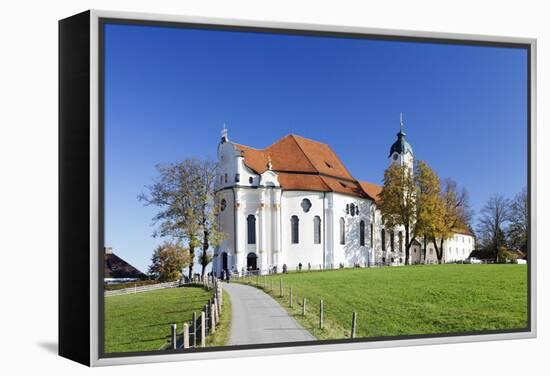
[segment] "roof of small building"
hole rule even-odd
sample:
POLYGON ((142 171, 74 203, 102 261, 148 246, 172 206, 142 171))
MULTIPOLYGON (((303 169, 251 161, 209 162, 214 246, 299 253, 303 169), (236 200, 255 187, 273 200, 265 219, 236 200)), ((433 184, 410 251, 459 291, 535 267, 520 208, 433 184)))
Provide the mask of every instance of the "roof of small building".
POLYGON ((104 278, 142 278, 146 277, 145 274, 116 255, 110 251, 106 251, 104 257, 105 255, 104 274, 104 278))
POLYGON ((256 173, 261 174, 267 170, 271 160, 272 170, 277 173, 279 182, 284 190, 305 190, 325 192, 337 192, 366 198, 375 199, 361 187, 361 183, 352 176, 343 163, 329 145, 296 135, 290 134, 264 149, 257 149, 236 143, 232 144, 241 151, 245 165, 256 173))

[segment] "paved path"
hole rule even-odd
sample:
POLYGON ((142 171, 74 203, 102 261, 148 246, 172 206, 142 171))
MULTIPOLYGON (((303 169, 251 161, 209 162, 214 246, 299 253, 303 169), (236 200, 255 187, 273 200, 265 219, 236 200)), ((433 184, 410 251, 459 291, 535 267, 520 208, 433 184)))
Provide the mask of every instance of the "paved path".
POLYGON ((257 288, 235 283, 224 283, 223 288, 230 296, 232 307, 232 316, 231 331, 228 345, 236 345, 270 343, 307 341, 315 340, 316 339, 293 318, 271 297, 257 288))

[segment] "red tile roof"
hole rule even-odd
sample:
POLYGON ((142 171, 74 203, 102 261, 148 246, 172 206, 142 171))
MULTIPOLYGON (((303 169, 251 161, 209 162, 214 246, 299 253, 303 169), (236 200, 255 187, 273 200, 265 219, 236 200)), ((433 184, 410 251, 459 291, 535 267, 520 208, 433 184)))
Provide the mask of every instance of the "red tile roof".
POLYGON ((335 192, 374 199, 376 198, 363 188, 361 183, 354 179, 343 163, 331 148, 327 144, 291 134, 284 137, 268 147, 262 150, 239 144, 234 143, 235 147, 241 151, 244 158, 245 165, 258 174, 266 172, 269 158, 272 163, 272 170, 278 174, 279 183, 284 190, 306 190, 326 192, 335 192))
POLYGON ((366 192, 369 196, 373 198, 377 204, 380 203, 380 196, 379 196, 381 192, 383 187, 380 185, 375 184, 364 181, 359 181, 359 183, 364 192, 366 192))

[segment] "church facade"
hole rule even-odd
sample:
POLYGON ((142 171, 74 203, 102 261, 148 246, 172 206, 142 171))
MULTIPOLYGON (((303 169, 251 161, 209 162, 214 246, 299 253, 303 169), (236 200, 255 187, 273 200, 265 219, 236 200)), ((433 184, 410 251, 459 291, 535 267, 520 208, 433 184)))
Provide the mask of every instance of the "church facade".
MULTIPOLYGON (((405 262, 404 230, 398 228, 388 229, 383 225, 380 211, 377 206, 382 186, 355 179, 329 145, 292 134, 284 137, 265 149, 257 149, 230 141, 224 126, 218 148, 218 174, 215 186, 219 226, 225 235, 221 244, 215 249, 212 270, 219 276, 223 270, 230 270, 234 273, 253 271, 263 274, 298 269, 311 270, 359 266, 400 265, 405 262)), ((474 236, 466 231, 456 234, 445 242, 443 256, 445 263, 465 260, 474 248, 474 236)), ((398 163, 412 168, 414 157, 412 148, 401 129, 394 144, 390 148, 389 163, 398 163)), ((431 243, 426 247, 415 241, 410 250, 410 263, 437 263, 437 255, 431 243)))

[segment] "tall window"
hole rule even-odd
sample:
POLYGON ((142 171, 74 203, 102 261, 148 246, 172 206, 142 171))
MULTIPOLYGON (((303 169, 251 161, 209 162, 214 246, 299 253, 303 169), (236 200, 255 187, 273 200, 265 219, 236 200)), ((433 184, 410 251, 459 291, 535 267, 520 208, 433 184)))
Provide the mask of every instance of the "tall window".
POLYGON ((374 236, 373 228, 373 224, 371 222, 370 227, 370 244, 371 248, 374 248, 374 240, 373 236, 374 236))
POLYGON ((319 216, 315 216, 313 221, 314 227, 314 244, 320 244, 321 242, 321 220, 319 216))
POLYGON ((403 234, 401 231, 398 233, 399 241, 399 251, 402 252, 403 250, 403 234))
POLYGON ((394 235, 394 231, 391 231, 390 234, 390 248, 391 252, 394 252, 394 240, 395 242, 394 235))
POLYGON ((345 244, 345 222, 344 218, 340 218, 340 244, 345 244))
POLYGON ((365 222, 362 220, 361 220, 359 225, 360 239, 360 245, 363 246, 365 245, 365 222))
POLYGON ((298 244, 299 242, 299 220, 297 216, 293 215, 291 218, 291 240, 292 244, 298 244))
POLYGON ((381 232, 381 239, 382 247, 382 251, 386 251, 386 244, 385 233, 385 229, 382 229, 381 232))
POLYGON ((256 223, 256 219, 254 215, 248 215, 247 220, 248 244, 255 244, 256 242, 256 226, 255 228, 256 223))

